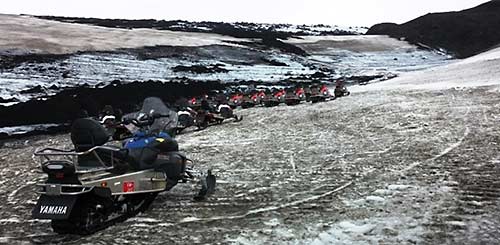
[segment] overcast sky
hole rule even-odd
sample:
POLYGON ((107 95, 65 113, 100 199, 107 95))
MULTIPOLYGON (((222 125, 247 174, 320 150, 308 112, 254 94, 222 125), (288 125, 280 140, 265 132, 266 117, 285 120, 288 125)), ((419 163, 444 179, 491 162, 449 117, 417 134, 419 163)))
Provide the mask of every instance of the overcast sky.
POLYGON ((0 13, 17 14, 49 15, 87 17, 140 19, 147 18, 172 20, 177 19, 196 21, 206 20, 231 22, 242 21, 268 23, 319 24, 357 26, 369 26, 382 22, 391 22, 402 23, 431 12, 456 11, 475 6, 488 1, 482 0, 336 0, 198 0, 47 0, 2 0, 0 7, 0 13))

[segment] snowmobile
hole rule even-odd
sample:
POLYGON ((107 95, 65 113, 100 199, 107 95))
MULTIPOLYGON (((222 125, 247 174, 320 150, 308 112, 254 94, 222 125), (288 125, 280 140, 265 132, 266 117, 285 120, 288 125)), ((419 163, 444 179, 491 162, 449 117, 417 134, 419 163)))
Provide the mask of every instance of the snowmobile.
POLYGON ((350 95, 350 92, 348 91, 346 86, 344 85, 340 85, 342 86, 336 86, 334 92, 335 97, 341 97, 350 95))
POLYGON ((198 130, 202 130, 208 127, 216 124, 220 124, 224 121, 224 117, 223 117, 212 112, 205 110, 201 109, 197 111, 196 112, 196 116, 194 121, 195 125, 198 129, 198 130))
POLYGON ((276 90, 274 91, 266 96, 266 97, 263 101, 264 106, 268 107, 272 107, 277 106, 281 103, 285 102, 285 98, 286 94, 284 90, 276 90))
POLYGON ((231 108, 235 109, 239 106, 241 105, 242 101, 244 96, 242 94, 238 93, 232 95, 229 101, 229 106, 230 104, 231 108))
POLYGON ((194 97, 190 99, 189 98, 188 103, 189 107, 195 110, 199 109, 201 106, 201 100, 196 98, 197 97, 194 97))
POLYGON ((241 107, 244 109, 245 109, 257 106, 257 105, 261 104, 261 99, 266 95, 262 93, 264 92, 256 91, 252 93, 251 93, 248 95, 244 96, 241 103, 241 107))
POLYGON ((235 123, 241 121, 244 117, 239 117, 233 113, 233 109, 230 105, 226 104, 221 104, 217 106, 216 110, 206 110, 202 109, 198 110, 196 116, 195 120, 195 124, 198 128, 198 130, 204 129, 210 126, 221 124, 227 119, 235 119, 235 123))
POLYGON ((177 126, 177 132, 175 133, 179 134, 185 129, 195 125, 196 112, 192 109, 188 107, 182 109, 177 112, 178 121, 177 126))
POLYGON ((128 137, 132 136, 131 135, 130 131, 122 124, 120 122, 122 118, 123 113, 120 109, 116 110, 116 114, 114 111, 111 106, 106 106, 103 111, 99 116, 98 120, 104 127, 107 130, 109 135, 111 135, 112 139, 116 140, 121 139, 128 137))
POLYGON ((235 119, 235 122, 239 122, 240 121, 244 119, 242 118, 244 117, 235 115, 232 108, 227 104, 219 104, 217 107, 217 114, 221 116, 225 119, 235 119))
POLYGON ((215 177, 209 170, 206 175, 197 174, 192 166, 193 162, 179 151, 177 142, 169 135, 175 128, 177 121, 176 114, 165 106, 159 98, 146 98, 141 111, 124 116, 123 122, 134 134, 133 138, 125 140, 122 147, 112 145, 106 130, 99 122, 90 118, 77 119, 73 124, 71 130, 71 139, 74 146, 73 150, 46 148, 35 152, 35 156, 40 157, 42 170, 49 176, 46 182, 38 184, 40 196, 32 212, 33 219, 51 219, 51 225, 55 233, 88 235, 146 210, 154 200, 158 193, 168 191, 178 184, 198 180, 202 187, 194 199, 201 200, 215 191, 215 177))
POLYGON ((300 104, 301 101, 305 100, 305 93, 303 88, 302 87, 298 87, 296 88, 289 88, 286 90, 285 103, 290 106, 300 104))
POLYGON ((330 93, 327 86, 323 84, 320 88, 316 85, 312 85, 310 90, 311 92, 309 99, 312 103, 323 102, 330 99, 334 99, 334 98, 330 93))

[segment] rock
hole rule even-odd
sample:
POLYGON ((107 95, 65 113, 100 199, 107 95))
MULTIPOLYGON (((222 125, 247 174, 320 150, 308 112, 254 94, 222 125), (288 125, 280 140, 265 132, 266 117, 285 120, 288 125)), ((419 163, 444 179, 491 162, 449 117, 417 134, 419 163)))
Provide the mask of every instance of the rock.
POLYGON ((21 91, 19 92, 22 94, 39 93, 44 93, 45 91, 43 87, 39 85, 36 86, 32 88, 21 91))
POLYGON ((5 99, 1 97, 0 98, 0 103, 7 103, 18 102, 18 99, 14 98, 5 99))
POLYGON ((229 72, 228 70, 223 68, 218 65, 214 65, 204 66, 200 65, 186 66, 180 65, 173 68, 174 73, 175 72, 188 72, 197 74, 210 73, 225 73, 229 72))
POLYGON ((368 30, 367 35, 388 35, 395 38, 404 39, 409 42, 424 47, 430 47, 437 50, 442 48, 454 54, 458 58, 466 58, 485 51, 499 44, 500 42, 500 13, 500 1, 493 0, 473 8, 457 12, 438 13, 428 14, 406 23, 399 25, 392 23, 384 23, 375 25, 368 30))
POLYGON ((265 57, 261 58, 261 60, 268 64, 272 66, 278 66, 287 67, 288 65, 288 64, 274 60, 265 58, 263 58, 265 57))
POLYGON ((312 76, 311 74, 311 78, 314 78, 319 79, 328 77, 325 73, 321 72, 318 72, 314 73, 312 76))
POLYGON ((61 76, 63 77, 61 78, 66 78, 64 79, 69 78, 72 76, 70 76, 70 72, 68 71, 64 71, 61 76))

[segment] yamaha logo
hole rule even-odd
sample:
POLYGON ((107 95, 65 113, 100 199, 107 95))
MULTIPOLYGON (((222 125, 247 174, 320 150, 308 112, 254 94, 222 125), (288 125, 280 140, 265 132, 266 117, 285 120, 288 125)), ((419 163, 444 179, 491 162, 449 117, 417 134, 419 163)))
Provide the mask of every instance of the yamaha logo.
POLYGON ((66 214, 67 210, 67 207, 65 206, 44 206, 42 205, 40 209, 40 214, 49 214, 58 215, 62 215, 66 214))

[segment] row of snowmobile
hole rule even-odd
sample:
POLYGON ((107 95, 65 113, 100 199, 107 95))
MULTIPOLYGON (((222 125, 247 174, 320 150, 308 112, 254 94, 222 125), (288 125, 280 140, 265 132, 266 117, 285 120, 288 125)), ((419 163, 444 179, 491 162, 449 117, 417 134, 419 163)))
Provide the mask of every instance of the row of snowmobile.
MULTIPOLYGON (((315 103, 333 100, 336 98, 350 95, 350 93, 344 85, 336 85, 333 95, 329 90, 329 88, 324 84, 322 85, 313 85, 305 88, 301 86, 283 88, 281 89, 269 89, 253 90, 245 92, 239 91, 231 94, 228 98, 228 103, 230 107, 235 108, 240 107, 244 109, 259 106, 272 107, 284 104, 291 106, 300 104, 302 102, 310 102, 315 103)), ((191 99, 192 105, 196 106, 196 99, 191 99)))
POLYGON ((189 127, 196 127, 199 131, 213 125, 221 124, 226 120, 232 120, 236 122, 243 120, 243 117, 235 114, 232 107, 228 104, 223 102, 219 102, 215 103, 207 98, 202 98, 200 106, 177 105, 178 111, 177 113, 178 117, 178 121, 176 133, 179 134, 189 127))

